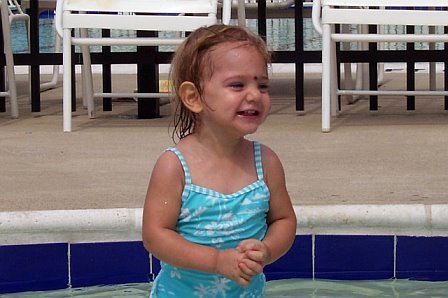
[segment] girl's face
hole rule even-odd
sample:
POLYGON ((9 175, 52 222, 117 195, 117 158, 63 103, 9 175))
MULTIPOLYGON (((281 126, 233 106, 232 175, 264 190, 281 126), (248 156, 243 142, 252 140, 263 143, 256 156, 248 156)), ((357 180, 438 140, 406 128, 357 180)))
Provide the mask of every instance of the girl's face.
POLYGON ((212 66, 212 72, 211 77, 204 78, 203 85, 203 99, 205 103, 203 111, 200 113, 201 123, 201 129, 210 129, 214 132, 221 132, 233 135, 239 137, 254 133, 267 117, 271 105, 268 90, 268 76, 266 62, 261 54, 255 47, 242 42, 227 42, 219 45, 212 49, 209 55, 212 66))

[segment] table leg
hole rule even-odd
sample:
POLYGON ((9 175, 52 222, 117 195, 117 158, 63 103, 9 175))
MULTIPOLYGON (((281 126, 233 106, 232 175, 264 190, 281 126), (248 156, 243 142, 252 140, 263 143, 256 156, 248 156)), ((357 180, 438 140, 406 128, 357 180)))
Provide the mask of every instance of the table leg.
POLYGON ((30 1, 30 7, 29 11, 30 17, 30 43, 31 67, 31 112, 40 112, 41 108, 40 97, 40 67, 38 63, 39 57, 38 58, 39 52, 39 9, 38 0, 33 0, 35 1, 30 1))

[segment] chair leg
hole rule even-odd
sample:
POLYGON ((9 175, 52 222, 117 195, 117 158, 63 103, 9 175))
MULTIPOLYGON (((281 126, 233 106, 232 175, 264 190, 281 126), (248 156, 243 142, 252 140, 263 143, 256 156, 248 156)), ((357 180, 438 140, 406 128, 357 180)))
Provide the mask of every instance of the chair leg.
MULTIPOLYGON (((344 85, 343 83, 344 89, 350 90, 354 89, 353 78, 352 76, 351 63, 344 63, 344 85)), ((352 95, 347 95, 349 96, 346 96, 347 103, 350 104, 354 103, 355 101, 352 95)), ((345 25, 342 25, 342 30, 345 34, 349 32, 349 27, 347 24, 343 24, 345 25)), ((345 43, 342 43, 344 51, 345 50, 350 50, 350 43, 348 42, 344 42, 345 43)))
MULTIPOLYGON (((369 72, 368 67, 366 63, 357 63, 356 66, 356 71, 355 90, 368 90, 369 88, 369 72)), ((369 31, 367 26, 358 25, 358 29, 360 33, 365 34, 369 31)), ((358 48, 361 50, 368 50, 368 45, 364 42, 358 42, 358 48)), ((363 96, 358 95, 354 95, 353 100, 354 102, 363 96)))
POLYGON ((339 104, 337 91, 338 89, 338 73, 337 75, 338 67, 338 63, 336 55, 336 42, 334 42, 330 40, 330 56, 331 54, 330 61, 331 61, 330 68, 331 66, 330 73, 330 106, 331 116, 337 116, 339 109, 339 104))
POLYGON ((64 29, 63 34, 63 132, 71 132, 72 128, 72 121, 71 117, 72 111, 72 99, 71 101, 72 93, 71 85, 72 79, 72 66, 71 57, 72 53, 71 44, 71 31, 68 29, 64 29))
MULTIPOLYGON (((378 63, 377 70, 378 75, 378 79, 377 83, 379 87, 380 86, 384 83, 384 75, 385 67, 384 62, 380 62, 382 63, 378 63)), ((379 25, 378 28, 379 33, 381 34, 385 34, 385 26, 383 25, 379 25)), ((379 42, 378 45, 379 50, 384 50, 385 46, 384 42, 379 42)))
MULTIPOLYGON (((369 67, 367 63, 363 63, 362 66, 362 89, 366 90, 370 89, 369 80, 369 67)), ((368 32, 369 30, 367 25, 363 25, 362 28, 362 34, 368 34, 368 32)), ((364 42, 362 42, 362 49, 367 51, 369 48, 369 47, 368 43, 364 42)))
MULTIPOLYGON (((26 33, 28 45, 28 50, 30 50, 31 41, 30 40, 30 19, 29 15, 25 14, 21 14, 19 15, 10 15, 9 19, 11 25, 14 21, 19 20, 23 20, 25 23, 26 33)), ((28 95, 31 95, 31 66, 28 66, 28 72, 27 76, 28 86, 28 95)), ((29 96, 29 101, 31 104, 31 96, 29 96)))
MULTIPOLYGON (((40 91, 44 91, 52 89, 56 87, 59 81, 59 65, 53 65, 52 77, 50 81, 48 82, 41 83, 40 87, 40 91)), ((55 33, 55 48, 54 52, 56 53, 60 52, 61 44, 61 38, 57 35, 59 34, 55 33)))
MULTIPOLYGON (((434 62, 430 62, 429 65, 429 89, 433 91, 437 90, 436 75, 436 63, 434 62)), ((435 32, 435 27, 430 25, 428 34, 434 34, 435 32)), ((429 43, 429 50, 435 50, 435 43, 429 43)))
MULTIPOLYGON (((94 97, 93 84, 93 78, 91 64, 91 58, 90 53, 89 46, 81 46, 81 50, 83 59, 82 69, 81 74, 82 72, 82 84, 83 104, 86 104, 89 118, 96 118, 96 113, 94 97)), ((80 32, 81 37, 87 37, 88 33, 86 29, 81 29, 80 32)))
POLYGON ((246 25, 245 5, 245 0, 238 0, 237 14, 238 16, 238 25, 242 27, 245 27, 246 25))
POLYGON ((18 108, 17 93, 15 76, 14 65, 14 60, 12 50, 11 38, 10 33, 10 27, 8 9, 8 5, 7 1, 2 0, 1 5, 2 30, 3 34, 4 44, 4 51, 6 63, 6 67, 8 84, 8 90, 6 93, 10 99, 11 109, 11 118, 18 118, 19 114, 18 108))
POLYGON ((332 70, 331 51, 331 26, 325 23, 322 27, 322 132, 329 132, 331 128, 331 113, 330 109, 331 97, 331 74, 332 70))

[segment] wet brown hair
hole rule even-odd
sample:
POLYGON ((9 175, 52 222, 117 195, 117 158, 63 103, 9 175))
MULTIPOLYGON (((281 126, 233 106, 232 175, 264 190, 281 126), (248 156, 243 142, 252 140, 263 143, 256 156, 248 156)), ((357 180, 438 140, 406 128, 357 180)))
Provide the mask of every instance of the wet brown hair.
POLYGON ((271 57, 266 44, 263 39, 256 34, 243 27, 218 24, 207 27, 202 27, 194 31, 188 37, 178 48, 171 62, 170 79, 171 89, 173 93, 172 99, 174 108, 174 114, 173 121, 174 129, 172 133, 172 138, 176 143, 176 138, 181 139, 194 132, 199 120, 197 114, 185 107, 180 97, 179 88, 183 82, 188 81, 193 83, 202 97, 202 89, 204 80, 211 77, 213 72, 213 62, 208 54, 212 48, 223 43, 233 42, 237 43, 242 42, 253 47, 258 50, 263 57, 267 66, 271 61, 271 57))

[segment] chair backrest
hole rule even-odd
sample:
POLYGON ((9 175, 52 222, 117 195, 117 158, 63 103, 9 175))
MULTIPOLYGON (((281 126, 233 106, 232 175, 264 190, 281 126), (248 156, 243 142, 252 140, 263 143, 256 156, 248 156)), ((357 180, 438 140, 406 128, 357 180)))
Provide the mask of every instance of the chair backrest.
MULTIPOLYGON (((192 31, 200 27, 217 23, 218 0, 58 0, 56 12, 56 27, 60 35, 62 35, 62 29, 90 28, 107 29, 142 30, 157 31, 192 31)), ((230 12, 231 0, 225 0, 223 4, 223 23, 228 23, 230 19, 230 12)))
POLYGON ((402 25, 443 26, 448 26, 448 0, 313 0, 312 19, 315 30, 322 34, 322 24, 377 25, 402 25))
POLYGON ((322 23, 331 24, 388 25, 426 25, 431 26, 448 25, 448 0, 320 0, 322 8, 322 23))

